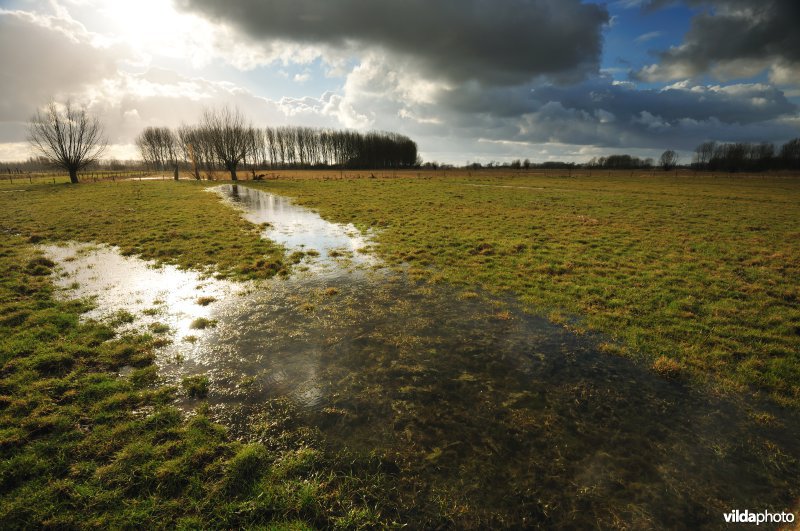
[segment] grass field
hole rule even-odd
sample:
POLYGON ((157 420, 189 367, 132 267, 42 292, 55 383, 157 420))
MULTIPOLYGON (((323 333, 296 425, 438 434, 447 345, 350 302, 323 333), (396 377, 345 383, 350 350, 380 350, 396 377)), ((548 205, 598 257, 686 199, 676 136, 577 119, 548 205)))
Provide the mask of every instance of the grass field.
POLYGON ((3 206, 2 229, 35 239, 93 241, 118 246, 124 255, 134 254, 147 259, 199 269, 227 277, 240 278, 268 278, 283 270, 281 249, 260 238, 260 229, 242 219, 237 212, 220 204, 216 195, 204 192, 204 186, 193 182, 179 183, 135 181, 93 183, 79 186, 35 184, 22 187, 8 185, 8 190, 21 189, 25 191, 10 191, 0 196, 0 202, 3 206))
MULTIPOLYGON (((392 263, 408 263, 416 276, 511 293, 526 303, 531 311, 580 329, 604 332, 610 339, 604 346, 609 352, 643 359, 667 375, 684 374, 713 384, 716 389, 734 392, 764 392, 781 404, 800 407, 800 205, 800 180, 791 176, 714 176, 615 173, 569 178, 552 171, 546 173, 448 172, 272 172, 260 186, 293 197, 330 219, 376 229, 377 253, 392 263)), ((238 278, 264 278, 286 271, 279 250, 259 238, 259 231, 228 209, 220 208, 216 196, 200 192, 208 183, 128 182, 75 187, 36 185, 2 195, 4 229, 38 239, 97 241, 119 246, 122 252, 238 278)))
MULTIPOLYGON (((187 420, 170 405, 176 394, 193 392, 196 386, 160 387, 152 358, 157 339, 148 333, 126 335, 115 332, 115 324, 79 321, 86 304, 57 300, 49 275, 53 265, 35 251, 36 242, 67 240, 103 242, 118 246, 122 252, 234 279, 268 278, 291 271, 282 249, 259 238, 260 230, 205 190, 208 182, 130 182, 0 185, 0 445, 0 521, 8 525, 132 527, 160 522, 169 527, 239 527, 271 521, 284 528, 389 526, 398 517, 390 500, 392 486, 379 460, 327 455, 314 432, 293 423, 291 411, 274 413, 285 421, 264 427, 265 446, 235 442, 201 410, 187 420), (135 367, 128 377, 117 376, 123 366, 135 367)), ((634 358, 669 378, 687 378, 729 395, 764 395, 786 408, 800 407, 800 180, 783 175, 752 178, 622 174, 569 177, 552 174, 504 176, 495 172, 377 173, 371 172, 279 172, 255 186, 292 197, 329 219, 374 229, 375 251, 388 262, 429 283, 454 282, 466 292, 479 288, 518 297, 529 309, 575 330, 601 332, 606 353, 634 358)))
POLYGON ((4 528, 154 527, 233 528, 273 522, 276 528, 345 527, 386 524, 375 497, 385 490, 379 461, 336 457, 323 452, 316 433, 296 424, 291 409, 272 412, 271 423, 260 428, 268 444, 246 444, 233 441, 222 427, 211 423, 201 407, 189 420, 171 405, 175 396, 193 391, 158 385, 158 374, 152 361, 159 339, 150 334, 117 334, 114 322, 80 321, 87 304, 57 300, 50 277, 53 265, 31 245, 45 238, 103 241, 152 259, 204 269, 213 274, 237 278, 267 278, 281 271, 282 251, 258 238, 259 231, 197 185, 110 184, 32 186, 23 191, 0 195, 0 271, 0 489, 0 520, 4 528), (127 377, 117 376, 122 367, 134 368, 127 377))
POLYGON ((342 179, 334 172, 313 179, 308 173, 284 174, 263 186, 294 198, 331 219, 377 229, 378 253, 393 264, 410 263, 412 274, 516 295, 533 311, 579 329, 600 331, 608 336, 607 352, 642 359, 669 377, 682 374, 711 384, 715 389, 734 393, 763 392, 782 405, 800 407, 800 180, 792 176, 719 177, 667 174, 632 175, 628 172, 571 178, 552 174, 502 176, 496 172, 448 172, 416 178, 370 178, 371 172, 350 175, 356 179, 342 179))

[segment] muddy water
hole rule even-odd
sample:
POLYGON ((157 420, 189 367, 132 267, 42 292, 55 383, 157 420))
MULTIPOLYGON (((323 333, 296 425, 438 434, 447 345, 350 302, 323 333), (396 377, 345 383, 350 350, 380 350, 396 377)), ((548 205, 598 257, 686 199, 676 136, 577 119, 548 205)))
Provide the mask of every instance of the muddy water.
MULTIPOLYGON (((516 309, 513 301, 498 301, 477 293, 462 293, 451 287, 419 285, 387 269, 355 267, 326 252, 346 245, 334 239, 282 241, 290 249, 318 249, 307 271, 284 280, 235 286, 168 269, 155 270, 130 257, 115 263, 105 254, 100 261, 130 278, 131 271, 169 277, 166 285, 187 286, 186 294, 176 288, 174 306, 151 277, 152 291, 133 290, 134 295, 116 294, 103 298, 101 284, 96 285, 102 312, 114 309, 117 298, 138 315, 157 296, 165 318, 176 330, 174 343, 163 350, 158 362, 165 381, 178 382, 185 376, 205 373, 211 380, 211 410, 239 436, 257 440, 269 418, 270 404, 276 400, 289 402, 299 420, 320 429, 332 448, 381 455, 398 485, 387 497, 403 508, 398 517, 416 527, 592 527, 667 528, 724 527, 723 513, 733 509, 782 510, 798 502, 800 420, 784 411, 776 411, 721 399, 661 378, 627 360, 599 353, 593 337, 579 336, 516 309), (196 318, 198 310, 218 324, 185 341, 180 322, 196 318), (206 306, 196 305, 196 298, 210 293, 219 300, 206 306), (315 274, 314 259, 324 263, 326 274, 315 274)), ((239 186, 239 205, 278 232, 287 227, 275 212, 292 205, 239 186)), ((76 254, 62 266, 78 270, 59 279, 66 287, 94 254, 114 251, 101 249, 76 254)), ((91 274, 86 274, 78 288, 84 296, 92 292, 91 274)), ((339 237, 352 229, 333 225, 324 229, 339 237)), ((182 405, 190 409, 197 403, 183 398, 182 405)))

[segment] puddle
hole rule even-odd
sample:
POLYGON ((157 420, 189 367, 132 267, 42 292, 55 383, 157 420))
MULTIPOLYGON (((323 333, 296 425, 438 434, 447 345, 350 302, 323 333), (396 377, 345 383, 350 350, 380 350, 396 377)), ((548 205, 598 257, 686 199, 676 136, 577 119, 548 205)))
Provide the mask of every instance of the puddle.
POLYGON ((269 224, 262 235, 266 238, 284 245, 290 252, 299 251, 303 252, 316 251, 320 258, 312 262, 335 267, 345 259, 356 266, 367 265, 375 265, 377 261, 374 256, 368 253, 369 240, 352 224, 344 225, 328 222, 312 211, 295 205, 288 198, 237 185, 222 185, 212 189, 228 201, 241 209, 245 218, 255 224, 269 224))
POLYGON ((113 316, 122 323, 121 330, 151 328, 160 324, 168 326, 171 338, 179 342, 189 336, 201 335, 202 331, 191 326, 198 319, 211 319, 213 314, 218 313, 245 289, 245 285, 216 280, 192 271, 181 270, 173 266, 155 267, 151 264, 138 258, 121 256, 116 248, 91 244, 69 243, 71 244, 39 246, 41 250, 59 265, 55 284, 66 290, 69 298, 88 298, 94 300, 95 308, 86 314, 87 318, 109 319, 113 316), (127 312, 131 317, 121 316, 119 312, 127 312))
POLYGON ((771 507, 790 502, 798 494, 799 423, 793 418, 784 425, 757 426, 740 406, 698 394, 681 384, 667 381, 625 359, 599 353, 592 338, 578 337, 541 319, 500 309, 482 297, 464 300, 446 286, 432 290, 387 274, 377 273, 335 282, 336 296, 323 295, 330 285, 307 286, 289 281, 278 292, 245 300, 241 312, 222 322, 209 339, 207 355, 169 370, 208 374, 213 388, 208 400, 218 417, 242 435, 270 399, 289 397, 307 423, 320 427, 333 447, 382 453, 402 471, 397 484, 407 498, 403 503, 420 511, 420 526, 428 526, 425 511, 433 511, 444 492, 454 515, 463 510, 463 526, 543 526, 568 527, 617 526, 624 521, 634 528, 712 525, 731 507, 771 507))
MULTIPOLYGON (((375 267, 339 267, 331 249, 363 247, 366 240, 278 197, 239 186, 237 202, 251 221, 271 223, 268 234, 291 249, 317 249, 322 261, 339 272, 335 275, 307 273, 258 283, 230 284, 168 267, 155 270, 139 259, 119 257, 112 248, 48 247, 44 249, 62 268, 61 286, 79 283, 70 296, 97 296, 97 315, 123 307, 139 317, 168 323, 176 340, 156 358, 164 381, 178 383, 186 376, 203 374, 209 377, 211 412, 237 436, 256 441, 272 401, 290 401, 301 421, 321 429, 332 448, 382 455, 396 472, 397 490, 386 495, 402 507, 411 527, 535 527, 722 528, 724 513, 736 509, 783 511, 800 497, 800 421, 794 413, 720 399, 661 378, 625 359, 598 352, 596 338, 576 334, 515 309, 513 301, 497 301, 476 292, 465 295, 450 287, 420 285, 399 274, 375 267), (216 321, 217 325, 198 332, 186 327, 199 316, 216 321), (201 295, 217 299, 206 307, 196 303, 201 295), (151 307, 163 308, 159 316, 142 315, 151 307), (444 511, 449 520, 435 518, 444 511)), ((183 397, 178 404, 190 411, 199 402, 183 397)), ((237 195, 230 186, 220 193, 237 195)))

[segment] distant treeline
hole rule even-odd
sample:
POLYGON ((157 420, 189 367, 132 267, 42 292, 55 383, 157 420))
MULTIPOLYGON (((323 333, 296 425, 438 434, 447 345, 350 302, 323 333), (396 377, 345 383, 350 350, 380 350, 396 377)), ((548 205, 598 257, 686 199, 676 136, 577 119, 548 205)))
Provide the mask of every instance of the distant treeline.
MULTIPOLYGON (((642 159, 625 154, 602 157, 595 157, 585 163, 581 163, 558 161, 533 162, 528 159, 523 160, 519 159, 508 162, 491 162, 484 164, 474 162, 466 164, 465 169, 512 169, 516 170, 541 169, 549 170, 554 169, 591 168, 616 169, 629 169, 654 168, 654 162, 652 158, 642 159)), ((451 166, 434 163, 427 163, 422 167, 431 166, 441 168, 447 168, 451 166)))
POLYGON ((608 169, 648 169, 655 167, 654 159, 650 158, 641 159, 641 158, 625 154, 616 154, 603 157, 593 158, 587 163, 587 166, 608 169))
MULTIPOLYGON (((800 137, 784 143, 778 150, 772 143, 722 143, 711 141, 700 144, 695 150, 692 161, 682 166, 699 170, 735 172, 754 172, 774 170, 800 170, 800 137)), ((468 163, 465 167, 469 169, 563 169, 581 168, 616 169, 648 169, 659 168, 667 170, 681 166, 678 154, 672 150, 664 151, 658 161, 651 158, 641 158, 626 154, 616 154, 592 158, 587 163, 576 163, 557 161, 551 161, 539 163, 519 159, 504 163, 492 162, 485 164, 477 163, 468 163)), ((437 166, 435 162, 425 164, 437 166)))
POLYGON ((375 132, 361 133, 353 131, 346 131, 286 126, 288 127, 265 128, 261 136, 263 140, 261 156, 263 161, 273 167, 308 167, 331 166, 353 168, 396 168, 411 167, 419 164, 416 143, 406 136, 389 132, 375 132))
POLYGON ((777 170, 781 169, 792 170, 800 170, 800 137, 785 143, 778 151, 772 143, 719 143, 711 141, 700 144, 696 149, 692 166, 698 169, 731 172, 777 170))
POLYGON ((166 127, 148 127, 137 137, 137 145, 144 161, 156 169, 173 168, 177 177, 178 166, 192 168, 197 179, 201 173, 225 168, 235 180, 237 169, 243 167, 253 171, 257 168, 321 168, 326 167, 383 169, 412 167, 419 164, 416 143, 407 137, 396 133, 380 132, 364 133, 292 126, 259 128, 248 125, 238 111, 222 110, 205 112, 200 124, 180 127, 174 131, 166 127))

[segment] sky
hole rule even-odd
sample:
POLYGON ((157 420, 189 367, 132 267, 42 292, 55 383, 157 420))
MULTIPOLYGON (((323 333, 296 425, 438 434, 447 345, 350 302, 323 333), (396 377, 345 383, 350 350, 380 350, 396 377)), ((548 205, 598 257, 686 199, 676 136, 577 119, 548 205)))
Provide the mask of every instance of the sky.
POLYGON ((146 127, 196 123, 204 109, 226 105, 240 109, 257 126, 299 125, 342 129, 394 131, 414 138, 424 160, 455 164, 514 160, 583 162, 597 156, 620 153, 657 158, 666 149, 675 149, 687 163, 695 146, 706 140, 783 143, 800 135, 800 4, 797 0, 613 0, 606 2, 563 0, 0 0, 0 160, 24 160, 33 153, 26 142, 26 122, 50 100, 76 102, 101 118, 109 144, 107 156, 122 159, 135 158, 134 138, 146 127))

